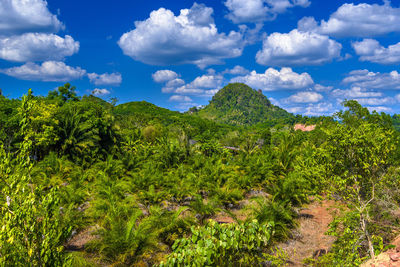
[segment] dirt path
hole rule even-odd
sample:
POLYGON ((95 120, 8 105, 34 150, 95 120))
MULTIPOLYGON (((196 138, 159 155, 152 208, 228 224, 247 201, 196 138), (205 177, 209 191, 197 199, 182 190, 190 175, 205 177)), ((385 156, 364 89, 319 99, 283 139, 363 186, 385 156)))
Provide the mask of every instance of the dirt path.
POLYGON ((331 211, 329 209, 334 207, 335 201, 325 200, 321 202, 314 202, 310 204, 300 212, 299 226, 295 231, 295 238, 279 246, 289 255, 289 266, 303 266, 303 260, 310 257, 314 257, 326 253, 333 243, 335 239, 334 237, 325 235, 325 232, 328 230, 328 226, 332 219, 331 211))
POLYGON ((97 226, 92 226, 78 233, 69 240, 65 246, 66 250, 69 251, 83 251, 86 245, 86 244, 95 239, 99 237, 95 235, 94 236, 94 232, 100 228, 97 226))

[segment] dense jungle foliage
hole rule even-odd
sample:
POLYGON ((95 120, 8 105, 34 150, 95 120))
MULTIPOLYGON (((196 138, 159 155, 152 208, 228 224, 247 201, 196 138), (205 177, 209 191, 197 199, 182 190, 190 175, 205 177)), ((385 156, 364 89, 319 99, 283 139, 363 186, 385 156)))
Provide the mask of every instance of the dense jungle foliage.
POLYGON ((189 110, 189 112, 197 114, 201 117, 214 120, 221 123, 225 123, 235 125, 251 125, 268 122, 272 123, 293 123, 295 118, 292 114, 281 108, 272 104, 262 93, 261 91, 256 91, 244 84, 240 83, 231 83, 226 86, 217 92, 207 106, 199 110, 195 107, 189 110))
POLYGON ((199 114, 183 114, 160 108, 145 102, 133 102, 116 106, 93 96, 77 97, 74 87, 66 84, 44 97, 34 96, 31 90, 19 100, 0 97, 0 266, 224 266, 284 266, 291 258, 278 245, 292 238, 298 222, 300 208, 311 201, 328 198, 336 200, 338 210, 327 234, 337 237, 332 249, 320 257, 307 260, 307 264, 318 266, 355 266, 383 251, 400 229, 398 213, 400 200, 399 171, 399 134, 395 127, 398 117, 370 112, 355 101, 345 101, 343 111, 330 118, 309 118, 290 115, 290 124, 281 120, 284 111, 272 106, 264 96, 250 96, 259 93, 239 84, 230 85, 213 98, 214 105, 226 106, 216 100, 220 95, 233 108, 229 99, 243 99, 236 104, 255 103, 245 115, 250 121, 239 120, 235 110, 223 109, 227 118, 234 118, 237 123, 221 124, 225 119, 215 121, 204 119, 199 114), (294 122, 317 123, 316 130, 309 132, 293 131, 294 122), (267 122, 255 118, 268 113, 267 122), (221 216, 230 218, 230 223, 222 223, 221 216), (234 88, 234 95, 227 95, 228 88, 234 88), (252 110, 258 110, 252 118, 252 110))

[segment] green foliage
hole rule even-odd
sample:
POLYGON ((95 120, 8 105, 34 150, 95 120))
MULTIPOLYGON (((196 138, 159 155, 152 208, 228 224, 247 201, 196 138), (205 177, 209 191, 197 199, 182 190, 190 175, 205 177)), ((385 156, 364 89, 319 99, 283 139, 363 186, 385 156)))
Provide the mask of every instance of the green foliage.
POLYGON ((289 120, 293 118, 293 115, 282 109, 276 106, 272 105, 270 101, 261 93, 263 92, 256 91, 244 84, 240 83, 232 83, 219 90, 213 97, 209 104, 204 108, 196 112, 191 109, 191 113, 197 114, 201 117, 214 120, 218 122, 231 124, 234 125, 253 125, 258 123, 262 123, 266 121, 281 120, 289 120))
POLYGON ((157 139, 161 137, 161 133, 160 129, 155 127, 156 126, 150 125, 142 129, 142 134, 144 138, 147 142, 155 142, 157 139))
POLYGON ((141 257, 145 257, 145 252, 150 249, 153 249, 157 247, 157 234, 154 230, 151 220, 147 219, 140 221, 142 214, 141 210, 135 209, 129 217, 124 218, 124 214, 114 212, 105 218, 103 228, 97 232, 101 237, 101 242, 98 241, 91 245, 94 247, 97 246, 98 251, 108 259, 114 262, 123 263, 127 265, 131 265, 137 261, 141 257))
MULTIPOLYGON (((350 109, 336 114, 342 123, 327 129, 327 142, 323 147, 325 159, 323 163, 325 167, 332 186, 332 192, 339 195, 348 205, 351 210, 357 212, 359 219, 357 231, 361 231, 368 247, 368 251, 372 259, 375 255, 371 231, 370 220, 370 209, 377 197, 376 192, 381 186, 385 184, 386 174, 389 164, 389 158, 395 150, 397 145, 397 139, 394 130, 389 127, 385 122, 386 118, 377 114, 370 114, 367 109, 362 107, 356 101, 348 101, 343 104, 350 109)), ((364 257, 363 253, 360 257, 364 257)))
POLYGON ((400 225, 393 212, 400 203, 398 134, 392 126, 395 117, 368 111, 353 101, 346 102, 346 110, 338 114, 337 119, 294 117, 274 106, 260 93, 240 84, 232 84, 221 90, 205 109, 196 108, 185 114, 161 108, 146 102, 132 102, 116 106, 93 96, 77 97, 73 86, 66 84, 45 97, 35 97, 30 90, 22 100, 10 100, 0 95, 0 266, 88 266, 102 264, 126 266, 166 265, 263 265, 284 265, 284 252, 271 246, 290 237, 290 230, 297 226, 296 209, 309 201, 310 196, 322 198, 328 193, 346 207, 346 212, 332 222, 329 233, 338 238, 327 255, 314 261, 315 264, 349 266, 359 264, 372 251, 378 253, 384 249, 400 225), (294 121, 318 124, 315 131, 305 133, 291 130, 294 121), (222 212, 234 218, 236 223, 221 225, 206 219, 219 220, 222 212), (72 245, 81 237, 92 241, 81 246, 72 245))
POLYGON ((0 233, 0 265, 5 266, 59 266, 63 265, 65 257, 62 244, 69 235, 72 227, 64 224, 63 216, 60 210, 60 201, 57 187, 49 189, 37 184, 32 184, 31 175, 32 166, 31 159, 32 147, 35 143, 32 124, 36 121, 32 111, 36 107, 30 91, 23 99, 19 109, 21 132, 24 141, 20 145, 19 151, 14 155, 4 150, 3 146, 0 147, 0 155, 1 199, 0 222, 2 226, 0 233))
MULTIPOLYGON (((330 252, 317 260, 315 264, 319 266, 323 266, 327 264, 331 266, 358 266, 368 258, 368 254, 365 245, 363 246, 361 241, 364 237, 364 233, 359 228, 360 214, 356 211, 350 211, 341 216, 336 217, 330 225, 330 228, 327 234, 334 236, 337 238, 330 252)), ((379 254, 383 249, 382 239, 377 236, 372 236, 375 251, 379 254)))
POLYGON ((274 222, 275 226, 275 233, 274 235, 277 240, 284 240, 288 238, 288 230, 296 225, 294 217, 294 213, 290 204, 281 202, 277 202, 260 198, 258 198, 254 200, 256 205, 252 207, 253 212, 253 216, 256 220, 262 224, 270 222, 274 222))
POLYGON ((67 102, 74 101, 78 101, 79 99, 75 92, 76 88, 75 86, 71 86, 68 82, 64 85, 59 87, 55 90, 54 91, 50 91, 48 95, 48 99, 54 101, 60 105, 62 105, 67 102))
POLYGON ((266 262, 272 257, 265 254, 263 250, 270 245, 270 240, 274 232, 274 224, 272 223, 261 225, 255 220, 251 222, 242 224, 225 224, 221 225, 211 220, 204 226, 191 228, 192 235, 190 237, 181 239, 176 241, 173 246, 173 252, 165 263, 161 263, 160 266, 238 266, 242 265, 246 266, 255 264, 259 265, 264 262, 266 262))

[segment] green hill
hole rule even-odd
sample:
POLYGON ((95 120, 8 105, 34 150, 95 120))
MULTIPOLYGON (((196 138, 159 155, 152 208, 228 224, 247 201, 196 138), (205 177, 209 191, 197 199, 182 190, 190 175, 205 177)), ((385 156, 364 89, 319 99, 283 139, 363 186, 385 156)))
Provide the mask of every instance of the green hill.
POLYGON ((200 116, 200 117, 210 119, 220 123, 225 123, 235 125, 251 125, 270 122, 273 121, 289 121, 294 119, 293 114, 289 113, 280 107, 273 105, 261 91, 257 91, 246 85, 241 83, 231 83, 221 89, 218 93, 214 95, 212 99, 208 105, 202 109, 198 110, 191 109, 190 111, 200 116))
POLYGON ((186 113, 182 113, 159 107, 146 101, 135 101, 137 102, 132 102, 121 104, 115 107, 113 111, 117 118, 123 128, 131 127, 133 125, 141 127, 148 125, 162 125, 165 127, 178 126, 185 129, 190 138, 206 139, 216 135, 225 133, 231 130, 232 126, 224 124, 220 124, 214 121, 191 115, 186 113))

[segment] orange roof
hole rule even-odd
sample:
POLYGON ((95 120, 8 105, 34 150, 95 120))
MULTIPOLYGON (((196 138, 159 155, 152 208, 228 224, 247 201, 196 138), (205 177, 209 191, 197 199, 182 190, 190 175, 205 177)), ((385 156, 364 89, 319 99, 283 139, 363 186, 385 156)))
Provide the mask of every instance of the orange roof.
POLYGON ((307 126, 303 124, 298 124, 294 125, 294 130, 300 130, 304 132, 308 132, 311 131, 315 129, 316 125, 311 125, 307 126))

